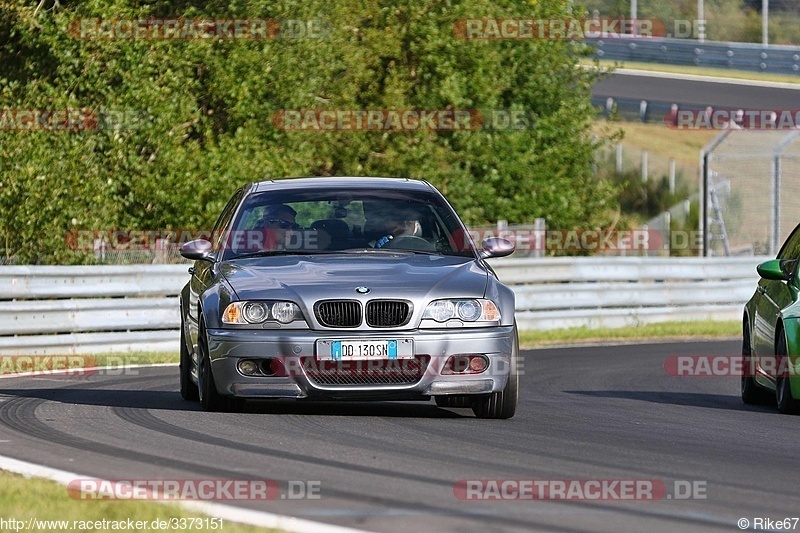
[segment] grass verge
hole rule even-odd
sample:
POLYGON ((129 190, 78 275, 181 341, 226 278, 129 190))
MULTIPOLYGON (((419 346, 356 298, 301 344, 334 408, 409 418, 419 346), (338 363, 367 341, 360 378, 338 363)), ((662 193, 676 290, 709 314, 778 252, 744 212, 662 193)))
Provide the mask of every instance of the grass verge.
MULTIPOLYGON (((594 124, 593 131, 602 135, 605 130, 621 130, 625 133, 622 142, 628 157, 632 157, 636 165, 641 157, 641 151, 646 150, 657 157, 650 163, 656 163, 658 158, 666 162, 670 157, 675 159, 680 168, 687 169, 687 176, 696 179, 700 150, 714 138, 720 132, 713 130, 681 130, 667 128, 663 122, 657 121, 646 123, 627 121, 610 121, 604 118, 598 118, 594 124)), ((652 174, 656 174, 656 169, 651 167, 652 174)), ((614 148, 609 146, 609 150, 614 148)))
MULTIPOLYGON (((0 499, 3 503, 3 531, 68 531, 91 530, 107 531, 127 529, 127 519, 145 522, 147 527, 136 529, 140 531, 181 530, 214 531, 211 523, 190 520, 209 518, 201 514, 189 512, 177 505, 153 502, 109 500, 82 501, 69 498, 66 487, 53 481, 35 478, 26 478, 20 475, 0 471, 0 499), (185 528, 152 528, 154 520, 172 520, 184 520, 185 528), (126 527, 116 528, 112 527, 115 521, 126 527), (15 525, 9 522, 10 518, 22 522, 15 525)), ((228 533, 270 532, 278 533, 279 530, 261 528, 225 521, 222 528, 215 528, 228 533)))
POLYGON ((176 365, 179 361, 179 354, 175 352, 159 352, 155 353, 139 352, 131 352, 129 353, 117 353, 50 356, 46 355, 38 356, 20 356, 0 357, 0 375, 33 372, 37 374, 71 369, 77 372, 83 369, 97 367, 109 367, 109 372, 120 371, 127 366, 171 363, 176 365))
POLYGON ((718 322, 709 321, 705 322, 672 322, 631 327, 590 329, 585 327, 543 331, 520 331, 520 344, 522 348, 528 348, 566 344, 597 343, 603 342, 632 341, 687 340, 717 338, 722 339, 735 338, 741 335, 741 324, 737 321, 722 321, 718 322))

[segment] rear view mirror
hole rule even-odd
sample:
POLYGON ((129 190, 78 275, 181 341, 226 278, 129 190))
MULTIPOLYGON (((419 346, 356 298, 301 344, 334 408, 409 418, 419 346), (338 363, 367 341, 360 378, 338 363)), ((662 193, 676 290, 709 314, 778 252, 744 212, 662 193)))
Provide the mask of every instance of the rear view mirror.
POLYGON ((757 266, 757 271, 761 278, 770 280, 787 281, 792 277, 797 261, 795 260, 785 260, 775 259, 764 262, 757 266))
POLYGON ((197 239, 183 244, 180 249, 180 253, 184 258, 192 260, 215 261, 215 257, 212 251, 212 243, 204 239, 197 239))
POLYGON ((496 258, 508 256, 515 251, 515 244, 508 239, 497 237, 491 237, 486 239, 482 243, 482 249, 481 254, 482 258, 496 258))

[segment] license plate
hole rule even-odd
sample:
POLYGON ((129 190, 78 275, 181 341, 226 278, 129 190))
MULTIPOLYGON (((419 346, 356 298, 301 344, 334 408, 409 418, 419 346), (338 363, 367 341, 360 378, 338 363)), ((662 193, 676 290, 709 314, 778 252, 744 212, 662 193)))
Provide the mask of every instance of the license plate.
POLYGON ((409 339, 344 339, 340 340, 317 340, 317 360, 335 360, 378 359, 388 360, 395 359, 406 359, 414 357, 413 348, 413 341, 409 339))

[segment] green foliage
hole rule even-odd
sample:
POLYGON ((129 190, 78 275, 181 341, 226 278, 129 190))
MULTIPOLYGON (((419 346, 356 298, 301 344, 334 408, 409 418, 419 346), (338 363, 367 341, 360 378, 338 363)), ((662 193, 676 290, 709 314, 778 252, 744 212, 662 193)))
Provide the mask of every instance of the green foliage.
POLYGON ((517 224, 545 216, 550 228, 600 226, 616 208, 613 185, 594 179, 591 168, 596 142, 588 133, 595 112, 588 101, 594 74, 575 65, 587 53, 580 44, 566 42, 466 41, 453 35, 454 20, 479 17, 556 17, 568 14, 570 1, 409 0, 283 1, 244 0, 229 2, 100 0, 47 2, 37 11, 34 2, 0 1, 0 109, 104 109, 128 113, 136 126, 88 131, 0 131, 0 245, 23 262, 57 263, 87 260, 66 248, 64 236, 69 230, 210 228, 231 192, 248 181, 304 175, 396 175, 426 178, 445 192, 467 223, 480 224, 503 218, 517 224), (271 122, 274 114, 281 109, 521 109, 536 117, 532 127, 521 131, 303 132, 278 130, 271 122), (79 40, 67 33, 71 20, 86 18, 264 18, 326 21, 326 38, 251 40, 79 40))

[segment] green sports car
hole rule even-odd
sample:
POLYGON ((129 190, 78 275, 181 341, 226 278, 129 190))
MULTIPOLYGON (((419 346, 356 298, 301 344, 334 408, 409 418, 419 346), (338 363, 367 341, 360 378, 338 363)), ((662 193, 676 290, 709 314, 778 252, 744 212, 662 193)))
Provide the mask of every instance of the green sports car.
POLYGON ((755 293, 745 306, 743 320, 743 368, 741 384, 742 400, 747 404, 764 404, 776 402, 780 413, 800 414, 800 303, 797 298, 800 293, 800 277, 798 271, 800 255, 800 225, 793 230, 776 257, 757 266, 757 271, 761 277, 755 293))

